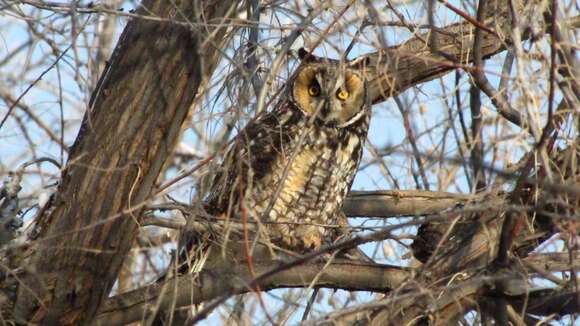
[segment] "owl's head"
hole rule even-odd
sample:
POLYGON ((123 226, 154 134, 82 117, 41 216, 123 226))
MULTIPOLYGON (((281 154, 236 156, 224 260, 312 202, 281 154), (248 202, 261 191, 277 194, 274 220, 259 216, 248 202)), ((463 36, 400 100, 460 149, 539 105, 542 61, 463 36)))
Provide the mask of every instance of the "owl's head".
POLYGON ((336 63, 303 63, 292 83, 291 93, 293 101, 304 114, 309 117, 316 116, 316 120, 327 126, 342 128, 347 127, 358 121, 365 115, 367 108, 367 88, 366 81, 358 71, 336 63))

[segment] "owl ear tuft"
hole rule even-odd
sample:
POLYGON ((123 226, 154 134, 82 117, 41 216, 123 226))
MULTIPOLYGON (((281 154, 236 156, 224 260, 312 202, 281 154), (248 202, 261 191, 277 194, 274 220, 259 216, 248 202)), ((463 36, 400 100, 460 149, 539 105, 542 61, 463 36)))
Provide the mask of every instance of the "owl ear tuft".
POLYGON ((302 47, 298 50, 298 56, 300 60, 304 63, 318 63, 322 61, 321 59, 317 57, 309 51, 302 47))
POLYGON ((300 60, 304 60, 309 54, 310 56, 310 52, 305 49, 306 48, 301 47, 298 51, 298 55, 300 59, 300 60))

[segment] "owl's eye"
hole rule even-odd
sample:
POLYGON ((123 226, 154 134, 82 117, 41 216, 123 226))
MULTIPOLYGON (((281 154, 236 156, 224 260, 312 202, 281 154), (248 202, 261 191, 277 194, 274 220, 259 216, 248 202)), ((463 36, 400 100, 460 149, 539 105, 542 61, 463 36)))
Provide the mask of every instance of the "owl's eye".
POLYGON ((308 94, 313 97, 319 96, 320 90, 319 86, 315 85, 311 85, 313 86, 309 86, 308 90, 308 94))
POLYGON ((343 101, 347 99, 349 97, 350 93, 344 90, 341 90, 339 89, 336 94, 336 96, 338 99, 343 101))

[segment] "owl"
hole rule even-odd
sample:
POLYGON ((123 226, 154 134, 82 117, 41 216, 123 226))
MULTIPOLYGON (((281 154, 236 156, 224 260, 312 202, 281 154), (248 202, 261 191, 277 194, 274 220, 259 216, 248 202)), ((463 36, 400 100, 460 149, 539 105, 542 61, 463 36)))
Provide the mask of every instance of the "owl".
MULTIPOLYGON (((210 187, 209 194, 204 203, 204 210, 210 215, 226 221, 244 219, 261 225, 260 238, 281 248, 300 253, 316 249, 335 240, 338 235, 335 227, 342 213, 341 207, 352 183, 361 158, 369 124, 370 108, 367 83, 363 75, 358 71, 338 62, 309 60, 302 63, 289 80, 283 97, 273 108, 250 122, 232 141, 210 187)), ((192 260, 198 259, 200 255, 191 254, 192 250, 201 248, 199 234, 183 238, 181 242, 188 257, 181 255, 191 273, 192 260)))

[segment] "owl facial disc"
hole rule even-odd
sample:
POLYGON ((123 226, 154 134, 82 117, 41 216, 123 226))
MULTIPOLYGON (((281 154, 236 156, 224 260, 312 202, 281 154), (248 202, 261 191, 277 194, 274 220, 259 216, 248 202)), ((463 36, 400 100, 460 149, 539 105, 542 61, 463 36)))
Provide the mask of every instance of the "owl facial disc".
POLYGON ((367 85, 365 80, 357 71, 335 65, 320 63, 304 65, 298 73, 292 85, 292 99, 299 109, 309 117, 316 116, 316 120, 329 127, 344 128, 356 122, 367 113, 368 104, 367 99, 367 85))

